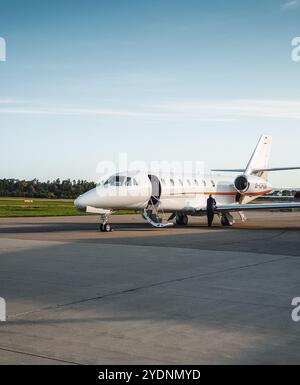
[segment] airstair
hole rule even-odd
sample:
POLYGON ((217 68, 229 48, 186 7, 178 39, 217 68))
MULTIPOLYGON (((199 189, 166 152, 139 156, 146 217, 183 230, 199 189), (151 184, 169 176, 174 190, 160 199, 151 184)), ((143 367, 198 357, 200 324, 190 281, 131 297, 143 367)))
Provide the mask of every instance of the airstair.
POLYGON ((174 226, 174 223, 169 221, 161 206, 161 200, 160 202, 161 194, 161 185, 159 179, 153 175, 148 175, 152 185, 152 195, 148 203, 147 208, 143 210, 142 217, 151 225, 156 228, 161 228, 170 227, 174 226))

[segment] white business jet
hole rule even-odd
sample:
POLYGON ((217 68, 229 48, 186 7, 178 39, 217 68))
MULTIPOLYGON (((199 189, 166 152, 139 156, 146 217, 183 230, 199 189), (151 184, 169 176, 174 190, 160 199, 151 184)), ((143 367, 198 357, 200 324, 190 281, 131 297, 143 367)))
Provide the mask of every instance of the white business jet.
POLYGON ((140 171, 115 174, 98 186, 77 198, 74 203, 77 209, 89 213, 100 214, 100 230, 107 232, 112 230, 111 226, 108 221, 109 217, 113 210, 140 210, 144 219, 154 227, 159 228, 174 226, 174 218, 177 225, 188 225, 188 216, 202 216, 206 214, 208 196, 212 195, 215 199, 217 204, 215 210, 223 226, 232 226, 235 222, 231 212, 238 212, 242 221, 246 221, 245 211, 252 210, 285 209, 300 208, 300 202, 263 203, 259 204, 249 203, 257 198, 272 192, 272 187, 268 180, 268 173, 272 171, 299 170, 300 167, 269 168, 269 161, 271 152, 272 138, 266 135, 262 135, 248 164, 245 169, 215 170, 209 175, 182 175, 159 173, 155 175, 140 171), (240 175, 232 175, 237 172, 240 175))

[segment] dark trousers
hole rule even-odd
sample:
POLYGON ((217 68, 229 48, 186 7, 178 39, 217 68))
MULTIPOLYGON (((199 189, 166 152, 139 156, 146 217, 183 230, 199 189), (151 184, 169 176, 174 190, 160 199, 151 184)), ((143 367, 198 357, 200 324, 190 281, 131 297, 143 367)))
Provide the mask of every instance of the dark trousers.
POLYGON ((211 227, 214 219, 214 211, 212 210, 208 210, 207 213, 208 227, 211 227))

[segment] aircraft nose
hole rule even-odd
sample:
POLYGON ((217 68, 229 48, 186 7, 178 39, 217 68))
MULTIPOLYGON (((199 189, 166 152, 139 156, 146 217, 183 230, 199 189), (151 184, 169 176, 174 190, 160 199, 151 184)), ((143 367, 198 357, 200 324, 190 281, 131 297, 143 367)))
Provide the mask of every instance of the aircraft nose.
POLYGON ((81 195, 80 197, 79 197, 74 201, 74 205, 76 208, 77 209, 81 211, 85 211, 86 210, 86 206, 85 206, 81 195))
POLYGON ((106 188, 108 187, 99 186, 95 188, 78 197, 74 202, 75 207, 79 210, 83 212, 87 212, 87 207, 95 208, 108 209, 120 209, 130 207, 133 205, 136 205, 137 199, 139 203, 141 201, 141 205, 148 199, 148 195, 142 198, 133 194, 131 195, 127 193, 127 190, 123 191, 116 187, 106 188))
POLYGON ((74 202, 75 207, 79 210, 82 211, 86 211, 87 206, 97 207, 97 205, 99 202, 99 194, 96 188, 95 188, 78 197, 74 202))

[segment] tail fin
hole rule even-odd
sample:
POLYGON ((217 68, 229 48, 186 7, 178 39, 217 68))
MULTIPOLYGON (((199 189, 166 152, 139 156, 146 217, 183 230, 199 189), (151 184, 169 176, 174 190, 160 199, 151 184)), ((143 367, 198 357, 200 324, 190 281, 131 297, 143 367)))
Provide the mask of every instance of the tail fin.
POLYGON ((268 181, 268 172, 279 171, 296 170, 300 170, 300 166, 294 167, 285 167, 269 168, 269 162, 271 153, 272 143, 272 137, 267 135, 262 135, 248 164, 246 170, 242 169, 214 169, 210 171, 217 172, 229 172, 233 173, 234 172, 243 173, 247 175, 251 175, 252 174, 260 177, 268 181))
POLYGON ((246 168, 245 173, 246 175, 250 175, 256 171, 254 170, 263 170, 255 174, 267 180, 268 178, 268 171, 264 171, 264 169, 268 169, 271 152, 272 144, 272 137, 267 135, 262 135, 249 162, 246 168))

